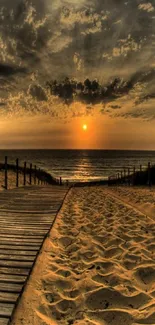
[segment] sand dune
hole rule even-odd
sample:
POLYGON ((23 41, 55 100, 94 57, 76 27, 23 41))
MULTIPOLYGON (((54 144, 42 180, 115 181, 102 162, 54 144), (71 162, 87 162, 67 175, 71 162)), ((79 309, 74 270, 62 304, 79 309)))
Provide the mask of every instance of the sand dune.
MULTIPOLYGON (((96 325, 122 325, 155 324, 155 223, 144 214, 114 197, 103 187, 73 188, 69 193, 46 242, 43 247, 25 291, 12 321, 12 325, 46 325, 62 325, 96 325)), ((116 195, 120 196, 120 192, 113 189, 116 195)), ((139 199, 137 191, 135 198, 139 199)))

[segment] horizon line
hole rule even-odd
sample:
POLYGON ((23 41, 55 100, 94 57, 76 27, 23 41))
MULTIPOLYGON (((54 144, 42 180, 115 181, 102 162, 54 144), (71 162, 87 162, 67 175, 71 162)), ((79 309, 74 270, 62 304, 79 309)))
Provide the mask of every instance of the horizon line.
POLYGON ((85 148, 85 149, 83 148, 79 149, 81 148, 75 149, 77 148, 0 148, 0 151, 10 151, 17 150, 15 151, 21 150, 25 151, 30 150, 47 150, 47 151, 51 150, 55 150, 70 151, 68 150, 73 151, 73 150, 76 151, 142 151, 140 152, 145 151, 155 151, 155 149, 124 149, 116 148, 118 149, 114 148, 110 149, 98 148, 85 148))

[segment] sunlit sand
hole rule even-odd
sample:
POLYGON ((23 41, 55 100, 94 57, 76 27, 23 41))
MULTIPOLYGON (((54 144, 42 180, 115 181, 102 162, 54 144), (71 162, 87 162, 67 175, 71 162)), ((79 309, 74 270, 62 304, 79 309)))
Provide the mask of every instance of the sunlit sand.
POLYGON ((13 319, 12 325, 37 325, 74 324, 83 325, 87 324, 91 325, 96 324, 122 325, 155 324, 155 225, 150 208, 155 196, 155 190, 127 188, 112 188, 100 187, 86 187, 84 188, 72 188, 67 197, 48 238, 45 242, 26 288, 13 319), (147 206, 144 213, 138 208, 147 202, 147 206))

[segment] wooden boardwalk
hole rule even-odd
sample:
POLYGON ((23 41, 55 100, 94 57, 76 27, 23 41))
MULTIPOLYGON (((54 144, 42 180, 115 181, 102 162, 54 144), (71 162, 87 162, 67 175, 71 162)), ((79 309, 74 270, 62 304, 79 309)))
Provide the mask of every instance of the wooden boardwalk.
POLYGON ((52 225, 52 223, 62 203, 68 189, 58 186, 43 187, 33 186, 31 187, 25 187, 7 191, 0 192, 0 325, 7 325, 9 321, 18 299, 29 274, 32 269, 36 256, 39 251, 45 237, 52 225))

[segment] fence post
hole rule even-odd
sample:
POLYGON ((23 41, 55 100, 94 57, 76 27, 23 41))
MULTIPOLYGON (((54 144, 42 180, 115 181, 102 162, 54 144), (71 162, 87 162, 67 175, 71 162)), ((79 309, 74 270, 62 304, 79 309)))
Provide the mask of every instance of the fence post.
POLYGON ((4 187, 7 191, 8 187, 8 167, 7 169, 8 165, 7 167, 7 161, 8 159, 6 155, 5 157, 5 182, 4 187))
POLYGON ((23 184, 25 187, 26 183, 26 162, 24 162, 24 177, 23 184))
POLYGON ((32 164, 31 162, 30 167, 29 180, 30 185, 32 185, 32 164))
POLYGON ((124 167, 124 182, 126 185, 126 169, 124 167))
POLYGON ((150 169, 151 165, 149 161, 148 164, 148 186, 151 186, 151 167, 150 169))
POLYGON ((133 170, 133 184, 134 186, 135 178, 135 172, 136 170, 134 165, 133 170))
POLYGON ((140 172, 142 172, 142 165, 140 165, 140 172))
POLYGON ((20 186, 19 185, 19 160, 17 157, 16 162, 16 187, 20 186))
POLYGON ((128 166, 128 185, 130 185, 130 168, 128 166))
POLYGON ((60 177, 60 185, 62 185, 62 177, 60 177))
POLYGON ((34 183, 36 186, 36 169, 37 169, 35 164, 34 177, 34 183))
POLYGON ((122 184, 123 173, 121 170, 121 182, 122 184))
POLYGON ((38 185, 40 185, 40 177, 39 179, 40 173, 40 167, 37 172, 38 176, 38 185))

